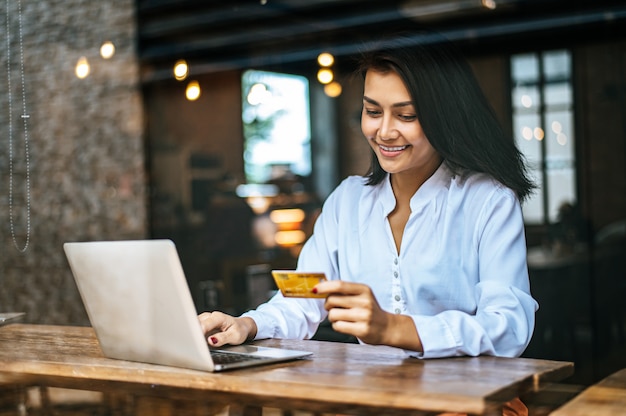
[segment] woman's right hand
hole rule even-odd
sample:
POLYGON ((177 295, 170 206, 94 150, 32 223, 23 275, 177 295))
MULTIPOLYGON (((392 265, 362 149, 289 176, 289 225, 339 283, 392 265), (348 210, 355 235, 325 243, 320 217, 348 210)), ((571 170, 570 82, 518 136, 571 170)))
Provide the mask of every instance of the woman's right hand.
POLYGON ((220 312, 204 312, 198 317, 209 346, 218 347, 227 344, 236 345, 240 344, 255 337, 257 330, 256 324, 252 318, 246 317, 236 317, 220 312))

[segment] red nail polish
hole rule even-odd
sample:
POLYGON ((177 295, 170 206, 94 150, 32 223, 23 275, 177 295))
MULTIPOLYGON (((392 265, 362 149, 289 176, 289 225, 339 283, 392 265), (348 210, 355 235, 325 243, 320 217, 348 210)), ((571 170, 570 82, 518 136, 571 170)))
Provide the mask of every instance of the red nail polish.
POLYGON ((312 288, 312 293, 317 294, 318 291, 316 287, 312 288))
POLYGON ((211 343, 216 344, 218 341, 216 337, 210 337, 210 339, 211 343))

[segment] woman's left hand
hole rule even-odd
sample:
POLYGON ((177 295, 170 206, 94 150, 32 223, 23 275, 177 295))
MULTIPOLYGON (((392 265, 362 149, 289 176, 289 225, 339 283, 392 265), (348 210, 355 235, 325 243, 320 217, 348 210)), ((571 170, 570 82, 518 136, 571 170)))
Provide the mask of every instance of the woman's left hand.
POLYGON ((336 280, 319 283, 314 290, 319 294, 328 294, 325 303, 325 308, 328 312, 328 318, 335 331, 355 336, 365 343, 377 345, 387 345, 421 351, 421 343, 413 321, 409 316, 392 314, 383 310, 379 305, 369 286, 363 284, 336 280))

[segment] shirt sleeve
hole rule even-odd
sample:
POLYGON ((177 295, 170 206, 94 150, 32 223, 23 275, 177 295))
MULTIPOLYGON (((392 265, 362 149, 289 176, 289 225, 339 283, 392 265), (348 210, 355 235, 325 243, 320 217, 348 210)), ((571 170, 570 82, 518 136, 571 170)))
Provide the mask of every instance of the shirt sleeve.
POLYGON ((323 307, 323 300, 317 299, 286 298, 279 292, 271 299, 254 310, 246 312, 241 315, 250 317, 254 320, 257 326, 257 331, 255 339, 279 338, 286 339, 309 339, 315 334, 320 322, 325 318, 325 311, 323 307))
MULTIPOLYGON (((309 339, 314 335, 319 325, 327 317, 327 312, 324 308, 324 299, 318 299, 286 298, 279 292, 266 303, 259 306, 256 310, 249 311, 241 315, 251 317, 257 325, 257 333, 255 339, 275 338, 292 339, 309 339)), ((324 272, 329 280, 338 278, 337 253, 337 245, 338 224, 336 210, 344 188, 340 185, 327 199, 320 214, 315 223, 314 232, 304 245, 298 259, 297 271, 324 272)))
POLYGON ((498 188, 484 203, 476 221, 474 236, 478 253, 478 279, 474 289, 476 308, 475 314, 456 310, 447 310, 433 316, 416 315, 412 316, 423 344, 423 353, 406 351, 410 355, 422 358, 431 358, 467 355, 471 356, 488 355, 515 357, 521 355, 531 339, 534 327, 535 313, 538 307, 537 302, 531 297, 526 258, 526 246, 521 208, 519 202, 511 192, 498 188))

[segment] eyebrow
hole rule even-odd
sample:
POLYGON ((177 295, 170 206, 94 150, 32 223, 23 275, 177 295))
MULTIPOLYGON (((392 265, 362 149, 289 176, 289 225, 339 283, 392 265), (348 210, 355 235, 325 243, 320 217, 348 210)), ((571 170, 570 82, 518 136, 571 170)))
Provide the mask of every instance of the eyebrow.
MULTIPOLYGON (((392 107, 397 108, 397 107, 401 107, 412 106, 414 102, 408 101, 404 102, 401 102, 392 104, 392 107)), ((363 101, 373 105, 380 106, 380 105, 377 101, 370 98, 366 96, 363 96, 363 101)))

